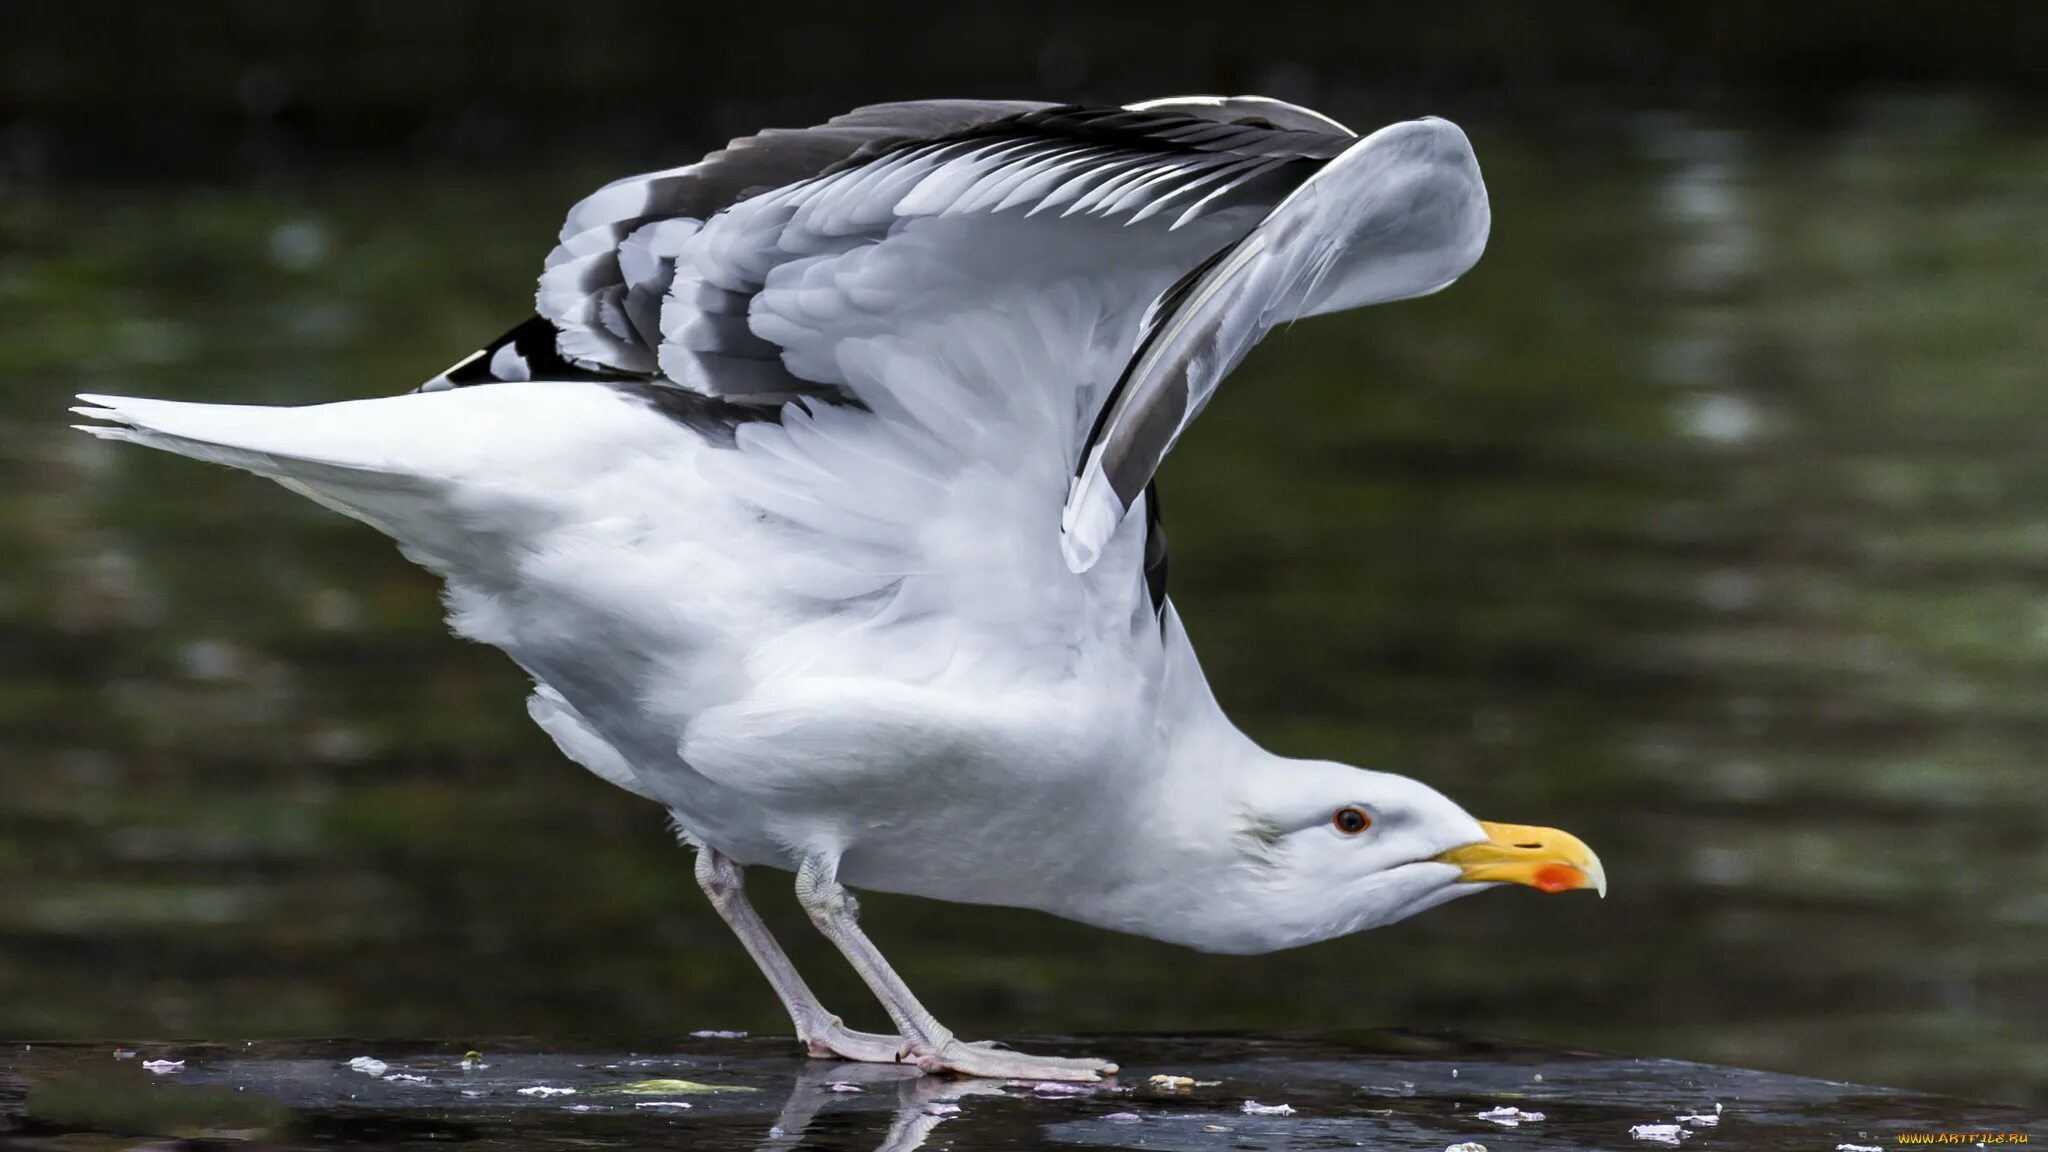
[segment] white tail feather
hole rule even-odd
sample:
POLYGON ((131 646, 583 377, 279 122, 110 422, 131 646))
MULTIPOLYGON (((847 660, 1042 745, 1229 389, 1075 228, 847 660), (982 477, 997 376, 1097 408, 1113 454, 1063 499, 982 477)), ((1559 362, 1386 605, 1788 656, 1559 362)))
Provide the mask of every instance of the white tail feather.
POLYGON ((330 508, 366 522, 402 540, 400 525, 390 519, 392 496, 415 509, 436 485, 427 477, 377 466, 358 448, 352 460, 346 440, 319 441, 314 414, 325 408, 287 408, 191 403, 97 395, 81 395, 88 406, 73 407, 74 414, 109 423, 74 426, 99 438, 133 443, 264 475, 330 508))
POLYGON ((640 447, 673 446, 683 429, 601 384, 531 382, 403 395, 303 407, 221 405, 84 394, 76 414, 107 423, 77 427, 99 438, 125 441, 254 472, 393 536, 415 560, 440 570, 457 563, 489 565, 505 531, 541 512, 547 494, 604 472, 608 464, 640 447))

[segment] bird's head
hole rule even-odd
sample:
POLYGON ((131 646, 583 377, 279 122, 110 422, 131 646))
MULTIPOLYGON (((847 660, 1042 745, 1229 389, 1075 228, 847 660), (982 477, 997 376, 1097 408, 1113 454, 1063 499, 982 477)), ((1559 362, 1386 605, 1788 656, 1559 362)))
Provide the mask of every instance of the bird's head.
POLYGON ((1275 759, 1265 770, 1245 776, 1229 801, 1225 817, 1237 820, 1202 892, 1187 893, 1206 906, 1202 919, 1225 935, 1186 942, 1214 951, 1261 952, 1305 944, 1391 923, 1447 901, 1501 884, 1525 885, 1548 893, 1587 888, 1604 895, 1607 881, 1597 856, 1579 838, 1557 829, 1479 821, 1437 790, 1411 778, 1332 763, 1275 759))

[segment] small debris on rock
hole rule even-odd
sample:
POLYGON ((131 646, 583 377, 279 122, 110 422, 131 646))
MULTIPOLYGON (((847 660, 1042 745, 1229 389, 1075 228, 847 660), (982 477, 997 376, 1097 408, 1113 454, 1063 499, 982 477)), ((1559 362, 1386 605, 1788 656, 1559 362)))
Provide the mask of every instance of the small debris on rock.
POLYGON ((1139 1113, 1125 1111, 1104 1115, 1101 1119, 1107 1122, 1128 1123, 1139 1122, 1143 1119, 1139 1113))
POLYGON ((1545 1115, 1540 1112, 1525 1111, 1513 1106, 1502 1106, 1476 1113, 1476 1118, 1489 1121, 1511 1129, 1525 1122, 1539 1122, 1545 1119, 1545 1115))
POLYGON ((831 1082, 825 1085, 826 1089, 832 1092, 846 1094, 866 1092, 864 1088, 856 1084, 842 1081, 840 1082, 831 1082))
POLYGON ((1633 1125, 1630 1130, 1630 1136, 1640 1141, 1676 1146, 1692 1135, 1691 1131, 1678 1124, 1645 1123, 1633 1125))
POLYGON ((1227 1126, 1215 1124, 1205 1124, 1202 1129, 1207 1132, 1223 1133, 1233 1131, 1227 1126))
POLYGON ((355 1071, 374 1077, 381 1077, 387 1072, 389 1067, 387 1063, 370 1056, 358 1056, 348 1061, 348 1067, 355 1071))
POLYGON ((724 1091, 737 1092, 754 1092, 758 1089, 737 1085, 720 1085, 673 1078, 656 1078, 630 1082, 610 1087, 609 1091, 627 1095, 656 1096, 711 1094, 724 1091))
POLYGON ((1195 1081, 1192 1077, 1166 1074, 1154 1074, 1149 1078, 1148 1083, 1152 1088, 1168 1091, 1185 1091, 1195 1086, 1195 1081))
POLYGON ((961 1107, 957 1104, 934 1102, 925 1105, 922 1110, 925 1115, 940 1117, 956 1115, 961 1112, 961 1107))
POLYGON ((1057 1081, 1041 1081, 1032 1085, 1032 1090, 1035 1094, 1049 1096, 1076 1096, 1092 1093, 1090 1088, 1077 1084, 1057 1081))
POLYGON ((1701 1112, 1696 1113, 1680 1114, 1677 1119, 1680 1123, 1698 1126, 1714 1126, 1719 1124, 1723 1109, 1723 1104, 1716 1103, 1712 1114, 1701 1112))
POLYGON ((749 1033, 742 1031, 720 1030, 698 1030, 689 1034, 693 1037, 707 1039, 742 1039, 747 1037, 749 1033))
POLYGON ((1289 1104, 1266 1105, 1247 1099, 1243 1104, 1241 1110, 1245 1115, 1292 1115, 1296 1112, 1289 1104))
POLYGON ((423 1084, 428 1082, 428 1076, 399 1072, 386 1074, 382 1079, 388 1082, 409 1083, 423 1084))
POLYGON ((689 1109, 693 1107, 693 1103, 682 1101, 639 1101, 635 1103, 635 1108, 650 1109, 689 1109))
POLYGON ((186 1062, 182 1060, 148 1060, 143 1062, 141 1066, 152 1074, 161 1075, 183 1071, 186 1062))
POLYGON ((1879 1146, 1854 1144, 1855 1143, 1839 1143, 1836 1147, 1836 1152, 1884 1152, 1883 1148, 1879 1146))
POLYGON ((519 1094, 527 1096, 543 1098, 576 1094, 577 1089, 572 1088, 538 1085, 517 1089, 519 1094))
POLYGON ((1486 1146, 1480 1143, 1467 1141, 1447 1146, 1444 1152, 1487 1152, 1486 1146))

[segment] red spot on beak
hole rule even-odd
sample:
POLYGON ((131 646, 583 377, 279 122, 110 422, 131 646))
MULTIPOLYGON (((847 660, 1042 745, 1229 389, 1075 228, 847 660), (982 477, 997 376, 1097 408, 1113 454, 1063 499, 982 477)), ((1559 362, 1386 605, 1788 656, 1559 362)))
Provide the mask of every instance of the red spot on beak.
POLYGON ((1555 893, 1573 890, 1584 885, 1584 876, 1577 868, 1563 864, 1548 864, 1537 870, 1534 886, 1546 893, 1555 893))

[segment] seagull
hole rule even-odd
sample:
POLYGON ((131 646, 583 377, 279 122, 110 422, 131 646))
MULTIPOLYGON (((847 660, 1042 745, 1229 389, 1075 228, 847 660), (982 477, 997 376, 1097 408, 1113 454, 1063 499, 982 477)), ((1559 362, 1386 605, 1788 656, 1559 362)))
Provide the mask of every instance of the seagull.
POLYGON ((1117 1065, 962 1041, 921 1004, 860 927, 854 888, 1033 910, 1216 953, 1259 954, 1371 929, 1498 884, 1606 892, 1601 862, 1580 839, 1555 829, 1479 821, 1429 785, 1397 773, 1267 753, 1230 722, 1212 694, 1166 589, 1168 557, 1154 472, 1224 378, 1269 330, 1299 318, 1438 292, 1476 263, 1490 230, 1489 200, 1466 134, 1442 118, 1395 123, 1363 137, 1318 112, 1266 97, 1174 97, 1113 108, 969 99, 867 106, 810 128, 764 130, 688 165, 616 180, 574 205, 539 278, 536 314, 412 392, 295 408, 81 395, 84 431, 254 472, 379 530, 443 582, 453 632, 506 651, 533 680, 529 714, 572 762, 667 809, 712 904, 765 974, 809 1054, 968 1077, 1095 1081, 1117 1065), (858 1033, 822 1006, 747 900, 746 867, 792 871, 799 903, 886 1009, 894 1034, 858 1033))

